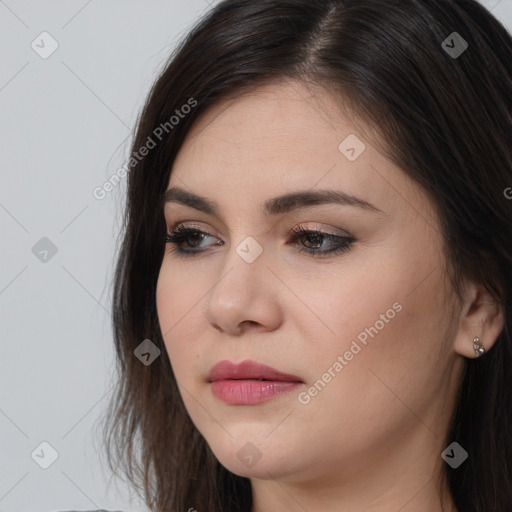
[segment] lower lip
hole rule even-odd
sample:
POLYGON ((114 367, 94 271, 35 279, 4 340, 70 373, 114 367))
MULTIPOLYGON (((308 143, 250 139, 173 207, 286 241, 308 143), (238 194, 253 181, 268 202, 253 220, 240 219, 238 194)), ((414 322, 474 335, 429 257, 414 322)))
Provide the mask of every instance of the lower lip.
POLYGON ((246 380, 219 380, 211 382, 211 388, 214 395, 225 403, 235 405, 248 405, 262 403, 293 390, 302 384, 301 382, 287 381, 268 381, 246 380))

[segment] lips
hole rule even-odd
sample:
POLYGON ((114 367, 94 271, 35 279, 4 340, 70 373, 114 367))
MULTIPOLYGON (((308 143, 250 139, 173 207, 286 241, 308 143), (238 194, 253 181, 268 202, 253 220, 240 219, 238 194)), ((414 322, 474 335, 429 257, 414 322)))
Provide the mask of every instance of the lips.
POLYGON ((276 381, 299 382, 304 382, 297 376, 281 372, 271 367, 247 360, 239 364, 235 364, 226 360, 219 362, 212 367, 207 379, 211 382, 222 380, 257 380, 276 381))

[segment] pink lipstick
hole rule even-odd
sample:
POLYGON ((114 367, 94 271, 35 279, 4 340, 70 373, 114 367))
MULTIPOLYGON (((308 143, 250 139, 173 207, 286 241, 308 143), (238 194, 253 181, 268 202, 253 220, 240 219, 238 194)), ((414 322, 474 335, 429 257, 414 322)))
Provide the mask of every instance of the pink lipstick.
POLYGON ((271 367, 248 360, 236 365, 225 359, 213 366, 208 376, 213 394, 223 402, 233 405, 251 405, 264 402, 295 389, 304 383, 299 377, 281 372, 271 367))

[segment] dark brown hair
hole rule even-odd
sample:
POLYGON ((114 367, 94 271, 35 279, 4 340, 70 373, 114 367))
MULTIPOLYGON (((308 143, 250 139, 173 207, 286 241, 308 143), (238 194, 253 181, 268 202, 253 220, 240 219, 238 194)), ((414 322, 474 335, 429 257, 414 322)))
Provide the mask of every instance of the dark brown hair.
POLYGON ((438 211, 453 290, 460 296, 462 279, 468 278, 486 286, 505 313, 506 325, 492 349, 480 359, 468 360, 446 445, 456 440, 469 454, 469 460, 456 469, 445 466, 451 492, 459 512, 512 512, 512 342, 511 338, 512 234, 512 204, 505 191, 512 186, 512 159, 511 80, 512 40, 505 28, 476 0, 224 0, 208 13, 180 44, 154 84, 138 120, 131 151, 136 152, 152 138, 157 144, 142 158, 134 160, 128 175, 126 211, 113 285, 113 324, 118 379, 105 419, 104 440, 110 468, 116 473, 118 465, 154 512, 181 512, 193 507, 201 512, 250 512, 252 504, 250 480, 233 474, 221 465, 186 413, 162 338, 156 311, 156 285, 165 247, 165 224, 161 198, 168 185, 171 166, 190 128, 203 112, 223 98, 271 82, 290 79, 321 85, 377 131, 388 157, 424 188, 438 211), (147 338, 162 350, 160 357, 146 367, 133 352, 147 338), (461 55, 450 54, 442 43, 455 31, 469 44, 461 55), (179 121, 168 122, 182 105, 194 103, 194 108, 184 109, 179 121), (166 126, 162 140, 155 141, 155 129, 166 126))

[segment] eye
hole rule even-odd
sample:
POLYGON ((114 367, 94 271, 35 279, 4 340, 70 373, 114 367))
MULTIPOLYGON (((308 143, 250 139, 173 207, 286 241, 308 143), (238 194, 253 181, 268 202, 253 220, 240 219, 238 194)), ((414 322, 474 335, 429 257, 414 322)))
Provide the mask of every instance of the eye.
POLYGON ((352 235, 345 236, 328 233, 318 230, 307 229, 304 225, 300 225, 292 230, 293 235, 291 240, 294 242, 302 238, 302 239, 307 240, 306 247, 298 247, 299 252, 305 252, 311 256, 318 257, 337 254, 349 250, 351 246, 355 241, 355 239, 352 235), (321 246, 325 239, 331 243, 331 248, 327 250, 316 250, 315 247, 321 246))
MULTIPOLYGON (((350 246, 356 241, 354 237, 350 235, 346 236, 338 235, 317 230, 307 229, 304 225, 299 225, 289 233, 291 243, 295 243, 302 239, 304 243, 299 244, 298 251, 316 257, 327 256, 337 254, 349 250, 350 246), (331 248, 322 250, 322 245, 327 240, 330 244, 331 248)), ((166 235, 165 242, 174 246, 173 251, 179 256, 187 257, 206 252, 209 249, 201 248, 201 244, 205 239, 214 237, 201 230, 183 225, 179 225, 176 227, 171 227, 166 235)), ((223 245, 224 242, 218 240, 212 245, 223 245)))
MULTIPOLYGON (((170 228, 169 231, 166 235, 166 243, 173 245, 175 252, 179 255, 197 254, 205 250, 193 250, 206 238, 211 236, 209 234, 196 228, 187 227, 183 225, 180 225, 174 228, 170 228), (189 248, 183 248, 184 244, 188 245, 189 248), (191 239, 193 243, 190 243, 191 239)), ((220 246, 222 242, 215 244, 220 246)))

